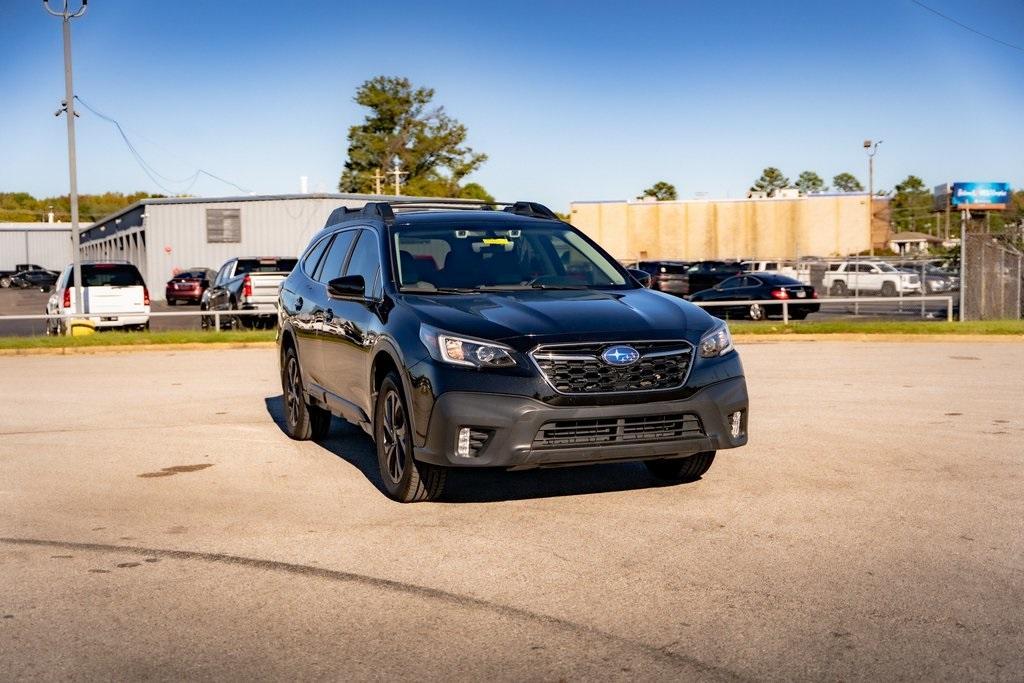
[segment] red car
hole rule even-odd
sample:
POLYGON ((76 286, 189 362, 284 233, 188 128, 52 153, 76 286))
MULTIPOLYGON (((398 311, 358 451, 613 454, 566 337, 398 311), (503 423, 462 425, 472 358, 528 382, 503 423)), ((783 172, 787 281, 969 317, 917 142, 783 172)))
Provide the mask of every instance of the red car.
POLYGON ((204 293, 209 287, 215 276, 214 270, 202 268, 195 268, 178 273, 166 284, 165 295, 166 300, 169 305, 176 305, 180 302, 199 304, 204 293))

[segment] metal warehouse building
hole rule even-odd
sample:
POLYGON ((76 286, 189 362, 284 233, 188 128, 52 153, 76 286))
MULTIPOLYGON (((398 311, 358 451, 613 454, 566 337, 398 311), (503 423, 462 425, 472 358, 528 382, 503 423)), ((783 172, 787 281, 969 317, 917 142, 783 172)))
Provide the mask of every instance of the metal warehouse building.
POLYGON ((29 263, 36 264, 48 269, 61 270, 72 260, 72 245, 70 224, 64 223, 14 223, 0 223, 0 270, 13 270, 17 264, 29 263))
POLYGON ((332 210, 341 206, 359 207, 368 201, 412 198, 351 194, 297 194, 214 198, 166 198, 141 200, 97 222, 82 232, 81 251, 83 259, 125 259, 136 265, 142 273, 153 296, 159 299, 165 289, 161 285, 179 271, 196 267, 218 269, 224 261, 237 256, 297 256, 315 233, 321 229, 332 210))

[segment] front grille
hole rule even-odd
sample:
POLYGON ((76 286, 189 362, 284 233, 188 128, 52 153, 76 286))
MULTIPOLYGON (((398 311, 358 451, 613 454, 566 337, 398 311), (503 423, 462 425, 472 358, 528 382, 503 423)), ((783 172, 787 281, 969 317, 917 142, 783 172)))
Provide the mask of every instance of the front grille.
POLYGON ((665 390, 681 387, 685 382, 692 358, 692 345, 685 341, 628 343, 642 355, 638 361, 628 366, 613 366, 601 359, 602 352, 612 346, 622 345, 613 343, 591 344, 562 344, 537 347, 531 354, 538 367, 555 390, 564 394, 610 393, 665 390))
POLYGON ((544 423, 533 440, 533 449, 558 448, 568 448, 582 446, 669 441, 705 436, 699 418, 691 414, 666 415, 576 420, 566 420, 544 423))

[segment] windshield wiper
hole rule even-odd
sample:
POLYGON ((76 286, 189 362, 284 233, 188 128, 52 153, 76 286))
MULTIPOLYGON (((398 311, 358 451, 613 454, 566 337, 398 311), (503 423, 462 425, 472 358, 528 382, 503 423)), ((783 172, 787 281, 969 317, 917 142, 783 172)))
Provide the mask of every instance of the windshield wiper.
POLYGON ((400 290, 403 293, 408 293, 428 295, 441 293, 442 294, 451 294, 474 293, 480 291, 476 288, 456 287, 439 287, 431 289, 425 289, 405 287, 400 290))
POLYGON ((558 285, 538 283, 535 283, 529 286, 533 289, 552 290, 588 290, 592 288, 584 285, 558 285))

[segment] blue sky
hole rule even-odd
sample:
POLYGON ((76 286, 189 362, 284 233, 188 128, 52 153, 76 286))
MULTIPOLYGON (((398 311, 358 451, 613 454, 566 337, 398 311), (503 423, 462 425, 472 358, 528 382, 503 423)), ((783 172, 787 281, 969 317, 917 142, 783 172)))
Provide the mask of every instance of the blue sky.
MULTIPOLYGON (((147 161, 165 177, 186 178, 199 166, 258 193, 297 192, 300 174, 308 176, 311 190, 334 191, 345 156, 347 128, 363 117, 351 98, 358 83, 377 74, 402 75, 437 90, 436 100, 469 128, 471 145, 491 158, 474 177, 501 200, 534 199, 563 210, 571 200, 631 198, 656 180, 669 180, 685 199, 703 191, 714 197, 741 196, 766 165, 777 165, 792 179, 808 168, 827 178, 849 170, 867 184, 863 138, 884 139, 876 160, 876 185, 887 189, 911 172, 931 185, 948 180, 1004 180, 1024 187, 1024 54, 961 29, 906 0, 863 2, 701 3, 693 2, 344 2, 93 0, 86 16, 73 24, 76 93, 95 108, 120 120, 147 161)), ((52 115, 64 93, 59 22, 32 0, 0 0, 0 191, 24 190, 40 196, 67 192, 65 123, 52 115)), ((81 192, 160 190, 138 167, 111 125, 82 110, 78 127, 81 192)), ((1024 3, 1019 0, 925 0, 931 7, 1005 41, 1024 45, 1024 3)), ((238 193, 231 187, 204 177, 189 191, 208 196, 238 193)), ((185 191, 186 183, 163 182, 171 191, 185 191)))

